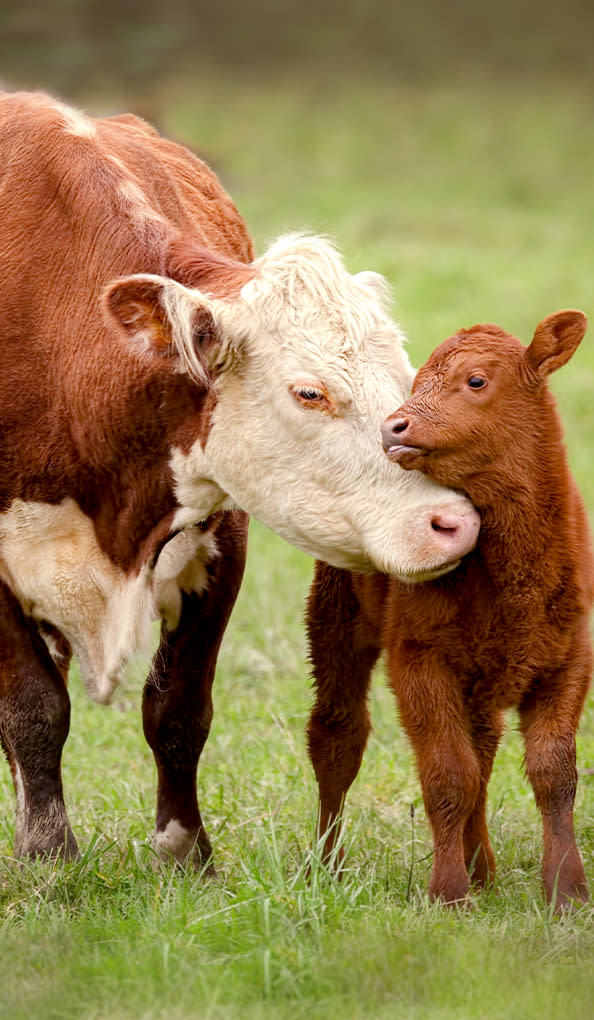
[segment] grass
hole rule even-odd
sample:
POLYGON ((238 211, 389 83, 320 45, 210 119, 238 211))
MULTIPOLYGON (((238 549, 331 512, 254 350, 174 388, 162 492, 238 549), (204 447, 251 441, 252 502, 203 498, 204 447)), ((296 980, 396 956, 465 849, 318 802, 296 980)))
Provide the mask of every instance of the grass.
MULTIPOLYGON (((209 883, 159 864, 150 847, 156 775, 142 735, 139 708, 142 666, 107 709, 88 703, 75 672, 72 678, 73 719, 63 769, 70 814, 84 856, 77 863, 19 865, 11 859, 13 796, 7 767, 0 772, 0 891, 2 944, 0 1018, 56 1020, 174 1020, 255 1018, 467 1020, 590 1018, 594 988, 594 910, 589 906, 564 919, 551 918, 539 891, 540 824, 521 765, 522 750, 513 718, 496 763, 490 791, 490 822, 499 866, 498 883, 468 911, 450 912, 427 903, 430 839, 411 756, 397 723, 392 699, 378 672, 371 699, 374 734, 348 803, 347 873, 341 885, 325 872, 310 849, 315 825, 315 788, 302 735, 310 700, 302 616, 311 562, 253 523, 247 577, 220 657, 213 726, 198 780, 203 811, 213 842, 220 879, 209 883)), ((411 359, 418 364, 444 336, 475 321, 497 321, 528 341, 538 320, 557 308, 576 305, 592 315, 594 137, 591 132, 591 99, 577 88, 547 82, 518 92, 478 88, 426 91, 360 83, 281 83, 275 86, 201 82, 163 94, 158 111, 163 130, 196 145, 216 165, 252 228, 258 247, 283 230, 310 228, 337 238, 352 269, 374 268, 384 272, 395 289, 395 312, 409 334, 411 359)), ((594 475, 590 468, 594 437, 594 343, 588 335, 574 359, 555 379, 572 462, 590 511, 594 514, 594 475)), ((594 777, 583 775, 578 792, 577 830, 590 882, 594 889, 594 777)), ((580 765, 594 766, 594 709, 590 701, 579 734, 580 765)))

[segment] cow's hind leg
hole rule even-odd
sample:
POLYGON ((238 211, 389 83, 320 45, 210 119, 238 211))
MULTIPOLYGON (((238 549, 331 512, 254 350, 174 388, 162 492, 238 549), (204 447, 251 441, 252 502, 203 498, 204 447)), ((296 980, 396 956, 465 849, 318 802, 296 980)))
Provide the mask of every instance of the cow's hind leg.
MULTIPOLYGON (((310 653, 313 669, 315 700, 309 719, 307 731, 309 751, 319 788, 319 810, 318 835, 322 842, 322 856, 325 861, 332 861, 340 830, 342 809, 346 795, 359 770, 370 729, 367 696, 372 670, 380 652, 379 637, 372 634, 362 615, 350 573, 318 562, 308 599, 307 620, 310 653)), ((343 850, 339 848, 337 864, 342 860, 343 850)))
POLYGON ((182 863, 191 863, 214 874, 211 845, 202 821, 197 798, 196 781, 198 762, 209 732, 212 718, 212 686, 219 647, 242 580, 247 542, 247 519, 242 513, 225 514, 215 533, 216 554, 207 566, 208 582, 204 591, 182 594, 181 617, 174 631, 163 626, 162 637, 144 690, 143 703, 144 732, 156 760, 158 778, 155 845, 163 857, 182 863))
POLYGON ((61 775, 61 761, 62 749, 69 731, 70 703, 65 681, 65 671, 57 669, 35 624, 25 618, 18 604, 6 587, 0 584, 0 739, 11 768, 16 797, 15 855, 19 857, 59 854, 66 858, 77 856, 77 845, 68 820, 64 802, 61 775))

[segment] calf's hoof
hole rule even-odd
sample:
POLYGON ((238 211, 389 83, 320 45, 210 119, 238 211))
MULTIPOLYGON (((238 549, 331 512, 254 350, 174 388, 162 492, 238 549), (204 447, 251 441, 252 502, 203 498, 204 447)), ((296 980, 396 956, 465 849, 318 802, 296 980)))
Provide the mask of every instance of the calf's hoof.
POLYGON ((470 889, 470 882, 468 874, 456 876, 448 876, 432 875, 429 887, 429 897, 432 902, 437 901, 448 907, 468 907, 470 903, 469 893, 470 889))
POLYGON ((554 907, 554 912, 559 915, 570 912, 586 904, 589 900, 589 896, 587 884, 584 878, 584 881, 570 885, 563 889, 557 887, 556 892, 554 889, 552 895, 547 895, 547 900, 550 904, 553 900, 555 894, 554 907))
POLYGON ((546 898, 549 904, 554 903, 554 911, 558 914, 579 907, 589 901, 588 886, 581 858, 576 847, 572 852, 566 853, 559 866, 555 869, 552 862, 545 861, 543 868, 543 882, 546 898))

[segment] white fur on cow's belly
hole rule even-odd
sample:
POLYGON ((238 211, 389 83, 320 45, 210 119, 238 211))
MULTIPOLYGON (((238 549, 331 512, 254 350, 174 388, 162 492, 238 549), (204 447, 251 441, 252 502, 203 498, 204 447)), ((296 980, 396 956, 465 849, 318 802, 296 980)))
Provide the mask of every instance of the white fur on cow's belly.
POLYGON ((73 499, 67 498, 57 505, 15 500, 8 511, 0 515, 0 578, 6 582, 28 616, 38 621, 47 621, 59 630, 69 642, 78 661, 89 696, 101 703, 108 703, 128 664, 136 654, 150 655, 153 634, 152 623, 161 614, 170 630, 177 624, 181 605, 181 590, 202 590, 208 581, 204 563, 216 553, 214 537, 198 532, 178 535, 164 548, 153 576, 146 565, 138 575, 127 575, 116 567, 100 549, 92 522, 73 499))

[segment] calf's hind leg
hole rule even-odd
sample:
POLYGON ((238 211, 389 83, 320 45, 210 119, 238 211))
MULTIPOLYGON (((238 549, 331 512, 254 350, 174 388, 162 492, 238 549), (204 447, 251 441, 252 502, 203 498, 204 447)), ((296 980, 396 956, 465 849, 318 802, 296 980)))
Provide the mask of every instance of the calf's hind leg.
POLYGON ((212 688, 219 647, 242 580, 247 542, 247 517, 238 512, 225 514, 215 533, 217 552, 208 565, 208 582, 204 591, 183 594, 181 614, 176 630, 167 630, 163 625, 162 636, 143 695, 143 719, 145 736, 154 754, 158 776, 155 845, 163 856, 181 863, 191 862, 199 869, 208 866, 209 873, 214 873, 211 845, 202 821, 197 798, 196 781, 198 762, 209 732, 212 718, 212 688))
POLYGON ((11 769, 16 796, 15 855, 19 857, 59 854, 66 858, 77 856, 77 845, 68 820, 64 802, 61 774, 62 749, 69 730, 70 704, 64 676, 54 663, 35 624, 25 618, 18 604, 5 585, 0 584, 0 739, 11 769))
MULTIPOLYGON (((307 626, 314 681, 315 700, 310 716, 307 729, 309 752, 319 787, 319 805, 318 836, 323 840, 322 853, 325 860, 330 860, 338 839, 343 805, 347 793, 359 770, 370 728, 367 695, 372 670, 380 651, 379 645, 363 619, 351 576, 348 572, 317 562, 307 605, 307 626)), ((343 852, 341 847, 337 859, 342 860, 343 852)))
POLYGON ((562 672, 541 688, 527 696, 520 707, 521 730, 524 738, 526 769, 533 788, 537 805, 542 815, 544 851, 543 858, 543 883, 548 902, 554 901, 555 911, 561 911, 573 901, 586 902, 588 898, 587 881, 574 834, 573 808, 577 784, 576 751, 575 736, 589 681, 589 638, 584 641, 585 653, 574 667, 572 676, 562 672))

